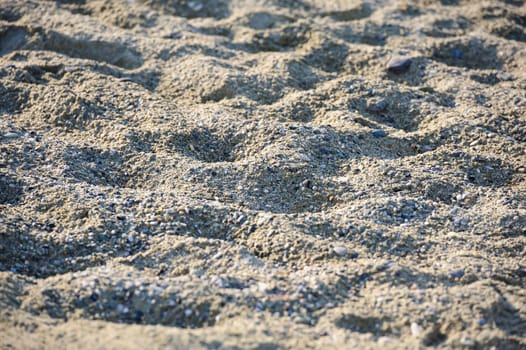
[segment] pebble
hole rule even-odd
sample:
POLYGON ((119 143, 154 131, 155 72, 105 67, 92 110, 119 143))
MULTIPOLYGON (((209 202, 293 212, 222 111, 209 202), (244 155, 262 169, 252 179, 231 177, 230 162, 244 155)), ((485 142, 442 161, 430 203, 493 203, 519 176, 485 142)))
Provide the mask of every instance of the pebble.
POLYGON ((93 293, 90 295, 90 299, 94 302, 96 302, 99 298, 99 297, 97 293, 93 293))
POLYGON ((17 138, 19 135, 17 133, 11 132, 7 132, 9 133, 6 133, 2 136, 5 138, 17 138))
POLYGON ((396 56, 398 57, 393 57, 388 63, 386 67, 388 71, 395 73, 402 73, 406 71, 410 68, 412 61, 410 58, 402 56, 396 56))
POLYGON ((333 248, 333 250, 337 255, 341 256, 345 256, 347 253, 347 249, 345 247, 341 246, 337 246, 333 248))
POLYGON ((459 279, 463 277, 464 275, 464 269, 460 268, 449 272, 449 275, 451 279, 459 279))
POLYGON ((509 74, 504 72, 500 72, 498 73, 497 74, 497 78, 502 81, 512 81, 513 79, 513 77, 509 74))
POLYGON ((142 311, 138 310, 134 312, 133 318, 135 322, 141 322, 142 320, 144 315, 142 311))
POLYGON ((457 59, 461 59, 463 55, 463 52, 461 50, 457 49, 455 49, 451 50, 452 57, 453 56, 457 59))
POLYGON ((474 340, 470 338, 463 336, 460 341, 461 345, 468 347, 475 347, 476 344, 474 340))
POLYGON ((387 136, 387 132, 381 129, 375 129, 377 130, 373 130, 372 133, 373 136, 378 138, 387 136))
POLYGON ((129 308, 124 305, 120 304, 118 304, 116 310, 118 313, 125 314, 129 312, 129 308))
POLYGON ((368 111, 373 112, 380 112, 384 111, 387 107, 388 105, 386 101, 382 99, 383 100, 380 100, 370 104, 368 104, 367 109, 368 111))
POLYGON ((416 336, 420 335, 421 331, 421 329, 419 325, 415 322, 412 322, 411 325, 411 331, 412 335, 416 337, 416 336))
POLYGON ((394 343, 394 339, 390 337, 384 336, 380 336, 377 341, 379 345, 383 346, 386 345, 394 343))
POLYGON ((362 273, 359 277, 360 282, 364 282, 369 279, 370 275, 367 273, 362 273))

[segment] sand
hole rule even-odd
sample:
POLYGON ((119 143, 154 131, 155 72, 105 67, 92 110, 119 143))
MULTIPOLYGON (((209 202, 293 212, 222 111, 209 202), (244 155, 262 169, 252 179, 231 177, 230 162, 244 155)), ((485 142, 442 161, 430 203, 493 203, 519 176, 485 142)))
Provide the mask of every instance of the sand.
POLYGON ((366 1, 218 0, 42 1, 0 0, 0 319, 0 349, 388 349, 449 348, 526 349, 526 3, 519 0, 374 0, 366 1), (386 68, 393 57, 403 63, 393 71, 386 68))

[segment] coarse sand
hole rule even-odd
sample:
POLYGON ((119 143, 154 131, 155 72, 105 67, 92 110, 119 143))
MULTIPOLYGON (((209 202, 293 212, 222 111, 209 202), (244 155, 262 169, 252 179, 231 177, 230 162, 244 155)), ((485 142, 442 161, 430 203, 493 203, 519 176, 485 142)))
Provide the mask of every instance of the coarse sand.
POLYGON ((521 0, 94 0, 0 0, 0 349, 426 349, 526 349, 526 3, 521 0))

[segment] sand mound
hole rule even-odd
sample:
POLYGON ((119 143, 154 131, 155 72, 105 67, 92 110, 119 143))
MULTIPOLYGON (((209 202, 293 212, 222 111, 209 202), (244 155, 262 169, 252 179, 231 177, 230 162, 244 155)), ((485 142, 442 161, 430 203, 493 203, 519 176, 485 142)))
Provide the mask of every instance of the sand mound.
POLYGON ((410 0, 333 1, 245 0, 0 1, 0 307, 0 349, 139 348, 238 348, 261 349, 294 348, 372 348, 465 347, 509 349, 526 347, 525 237, 526 225, 526 5, 524 1, 410 0))

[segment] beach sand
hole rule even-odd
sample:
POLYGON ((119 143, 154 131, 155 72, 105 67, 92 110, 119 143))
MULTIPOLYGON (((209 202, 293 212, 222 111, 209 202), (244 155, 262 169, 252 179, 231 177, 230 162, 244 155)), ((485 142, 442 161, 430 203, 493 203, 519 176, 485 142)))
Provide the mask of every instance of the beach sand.
POLYGON ((450 348, 526 349, 526 3, 519 0, 372 0, 368 1, 216 0, 43 1, 0 0, 0 345, 0 349, 388 349, 450 348))

